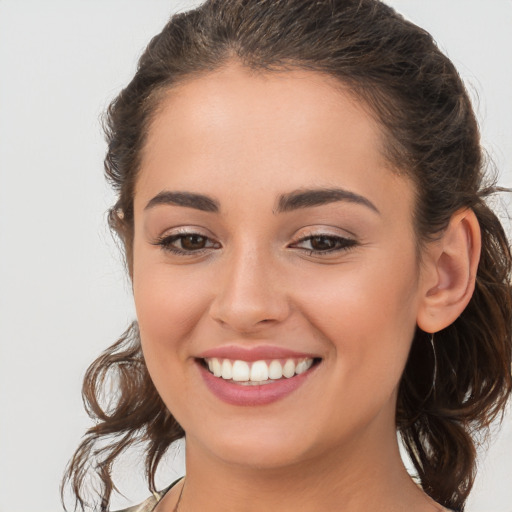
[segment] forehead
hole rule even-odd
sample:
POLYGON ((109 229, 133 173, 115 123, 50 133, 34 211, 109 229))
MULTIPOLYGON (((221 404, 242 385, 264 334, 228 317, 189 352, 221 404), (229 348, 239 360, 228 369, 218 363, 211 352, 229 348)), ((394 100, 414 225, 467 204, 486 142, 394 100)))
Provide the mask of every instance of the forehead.
POLYGON ((364 136, 378 145, 382 139, 380 129, 366 109, 366 105, 356 98, 347 86, 330 76, 318 72, 296 69, 280 72, 265 72, 255 71, 236 63, 232 63, 214 72, 204 74, 176 85, 161 95, 155 118, 149 128, 149 139, 153 139, 165 127, 166 135, 197 138, 205 135, 209 140, 217 133, 220 137, 225 135, 219 128, 231 129, 230 136, 237 134, 240 138, 263 135, 281 129, 281 139, 288 134, 285 140, 292 140, 298 136, 305 135, 309 138, 314 135, 314 129, 323 124, 325 133, 335 125, 342 130, 341 120, 360 130, 365 130, 364 136), (172 119, 179 120, 179 124, 171 125, 172 119), (342 110, 344 119, 339 118, 342 110))
POLYGON ((303 70, 263 73, 250 70, 234 62, 219 70, 184 82, 166 91, 162 97, 147 136, 136 193, 155 194, 166 188, 197 189, 210 192, 217 187, 250 185, 253 191, 261 187, 283 192, 302 187, 339 185, 342 177, 349 188, 370 187, 378 188, 382 185, 375 178, 375 173, 381 173, 381 179, 396 181, 397 175, 391 171, 382 151, 384 137, 380 127, 363 103, 336 79, 317 72, 303 70))

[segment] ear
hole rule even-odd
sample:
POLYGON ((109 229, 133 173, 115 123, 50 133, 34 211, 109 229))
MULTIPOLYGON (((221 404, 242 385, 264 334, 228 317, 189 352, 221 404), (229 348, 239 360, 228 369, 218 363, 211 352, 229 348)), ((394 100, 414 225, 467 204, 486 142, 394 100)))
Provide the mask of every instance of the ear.
POLYGON ((478 221, 473 210, 465 209, 457 212, 453 215, 446 229, 439 240, 428 244, 424 256, 420 291, 421 295, 417 318, 417 325, 425 332, 436 332, 448 326, 455 321, 465 308, 471 299, 474 289, 481 248, 481 235, 478 221))

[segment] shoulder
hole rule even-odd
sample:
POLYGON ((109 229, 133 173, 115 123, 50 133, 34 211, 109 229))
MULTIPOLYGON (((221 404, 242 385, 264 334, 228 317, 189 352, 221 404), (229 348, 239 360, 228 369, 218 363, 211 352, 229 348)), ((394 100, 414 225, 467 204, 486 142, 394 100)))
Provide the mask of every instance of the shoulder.
POLYGON ((115 512, 149 512, 153 511, 156 505, 160 500, 161 496, 155 497, 157 496, 151 496, 142 503, 134 506, 117 511, 115 512))
POLYGON ((172 487, 173 487, 184 477, 180 477, 169 486, 162 491, 158 492, 154 492, 153 495, 148 498, 143 502, 137 505, 131 507, 116 511, 114 512, 152 512, 155 508, 158 503, 172 487))

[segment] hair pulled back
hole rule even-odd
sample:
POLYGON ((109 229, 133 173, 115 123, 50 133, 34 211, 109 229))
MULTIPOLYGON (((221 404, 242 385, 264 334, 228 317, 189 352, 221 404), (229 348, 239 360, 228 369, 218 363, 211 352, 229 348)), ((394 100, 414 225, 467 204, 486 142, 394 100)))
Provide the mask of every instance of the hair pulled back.
MULTIPOLYGON (((105 161, 106 176, 118 193, 118 202, 110 211, 109 222, 124 244, 127 266, 131 270, 133 233, 133 195, 147 131, 164 92, 180 82, 211 72, 234 60, 252 69, 268 72, 299 68, 320 72, 336 78, 367 106, 382 127, 386 138, 385 151, 391 167, 411 178, 417 189, 414 223, 419 246, 438 236, 458 209, 471 207, 477 216, 482 231, 482 250, 473 298, 455 323, 435 335, 435 358, 428 334, 417 329, 400 387, 396 415, 397 426, 425 492, 445 507, 462 511, 474 479, 477 438, 503 410, 512 388, 511 367, 512 296, 510 247, 500 221, 486 204, 486 198, 497 190, 493 183, 486 183, 478 128, 468 95, 454 65, 439 50, 430 35, 378 0, 209 0, 195 10, 174 15, 159 35, 153 38, 140 59, 135 77, 110 105, 106 117, 107 153, 105 161)), ((88 368, 82 393, 87 411, 97 423, 89 429, 68 467, 64 482, 70 483, 78 505, 84 510, 88 505, 83 493, 89 472, 99 476, 100 511, 107 510, 114 484, 110 476, 113 462, 127 447, 144 442, 149 489, 154 490, 156 468, 171 443, 185 434, 166 408, 151 381, 142 356, 136 322, 88 368), (106 381, 114 382, 116 392, 105 400, 106 381)))

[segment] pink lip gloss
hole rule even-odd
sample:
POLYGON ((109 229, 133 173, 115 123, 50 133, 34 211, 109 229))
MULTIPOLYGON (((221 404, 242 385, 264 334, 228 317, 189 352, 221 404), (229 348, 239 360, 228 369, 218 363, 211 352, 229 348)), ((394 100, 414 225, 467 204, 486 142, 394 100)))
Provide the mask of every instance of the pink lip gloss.
POLYGON ((279 400, 287 396, 292 393, 304 383, 316 369, 317 365, 313 365, 310 369, 305 372, 290 378, 283 378, 276 380, 266 382, 260 385, 242 383, 224 379, 220 377, 216 377, 198 361, 197 366, 204 381, 209 390, 218 398, 222 401, 231 405, 246 406, 257 406, 269 404, 279 400))

